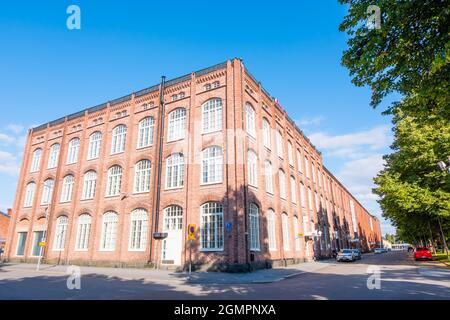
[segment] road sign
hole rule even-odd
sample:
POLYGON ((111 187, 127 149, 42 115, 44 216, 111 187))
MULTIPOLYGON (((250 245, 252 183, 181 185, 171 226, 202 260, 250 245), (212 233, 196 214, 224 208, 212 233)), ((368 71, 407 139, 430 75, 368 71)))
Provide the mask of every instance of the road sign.
POLYGON ((39 246, 41 247, 45 247, 46 246, 46 242, 42 241, 43 242, 39 242, 39 246))
POLYGON ((189 224, 188 229, 188 239, 191 240, 195 240, 196 238, 196 225, 194 224, 189 224))

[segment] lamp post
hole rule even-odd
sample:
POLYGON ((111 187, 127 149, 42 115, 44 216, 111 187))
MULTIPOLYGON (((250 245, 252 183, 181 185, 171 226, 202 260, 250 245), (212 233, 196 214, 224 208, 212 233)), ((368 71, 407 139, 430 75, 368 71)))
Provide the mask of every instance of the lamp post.
MULTIPOLYGON (((47 206, 45 209, 45 227, 41 241, 42 242, 46 244, 47 233, 48 223, 48 213, 50 205, 49 203, 51 202, 53 192, 49 190, 46 190, 48 191, 44 193, 48 196, 47 202, 47 206)), ((37 263, 36 271, 39 271, 42 258, 43 254, 44 246, 40 245, 38 262, 37 263)), ((51 189, 53 188, 48 184, 50 183, 44 183, 44 188, 51 189)))
MULTIPOLYGON (((447 259, 449 259, 449 254, 447 245, 444 233, 443 232, 442 226, 441 224, 440 217, 437 218, 444 246, 445 252, 446 250, 447 259)), ((447 164, 443 161, 439 161, 437 164, 441 171, 445 172, 446 170, 449 174, 450 172, 450 155, 448 158, 448 164, 447 164)))

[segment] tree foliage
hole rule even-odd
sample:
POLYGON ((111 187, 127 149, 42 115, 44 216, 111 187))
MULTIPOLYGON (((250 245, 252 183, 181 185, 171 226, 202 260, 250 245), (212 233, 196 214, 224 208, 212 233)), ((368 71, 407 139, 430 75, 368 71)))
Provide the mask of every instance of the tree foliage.
POLYGON ((390 219, 397 228, 399 236, 406 240, 418 239, 430 233, 429 221, 435 227, 438 216, 442 220, 445 230, 450 232, 450 175, 445 172, 439 171, 436 165, 438 161, 447 159, 450 153, 450 8, 448 1, 440 0, 383 0, 379 1, 365 0, 339 0, 343 4, 348 5, 348 14, 340 26, 340 30, 349 34, 348 47, 342 58, 342 64, 348 68, 354 84, 358 86, 369 86, 372 90, 371 106, 376 107, 390 94, 395 92, 400 94, 402 100, 391 103, 383 113, 392 115, 394 128, 394 141, 391 154, 384 157, 386 161, 385 167, 374 180, 377 186, 373 191, 380 196, 380 204, 386 218, 390 219), (367 7, 376 4, 381 10, 381 28, 368 30, 365 23, 368 17, 367 7))

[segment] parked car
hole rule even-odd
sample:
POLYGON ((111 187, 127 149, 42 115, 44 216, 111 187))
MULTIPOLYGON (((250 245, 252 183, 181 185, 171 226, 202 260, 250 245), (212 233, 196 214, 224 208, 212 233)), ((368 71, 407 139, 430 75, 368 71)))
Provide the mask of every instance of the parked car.
POLYGON ((362 259, 361 252, 359 249, 352 249, 354 255, 356 260, 360 260, 362 259))
POLYGON ((375 248, 374 252, 375 254, 379 254, 384 253, 384 249, 382 248, 375 248))
POLYGON ((352 250, 353 249, 343 249, 338 252, 336 259, 337 262, 345 261, 349 261, 352 262, 355 260, 355 256, 352 250))
POLYGON ((431 251, 427 248, 419 247, 418 249, 417 247, 414 253, 414 258, 416 261, 421 260, 432 260, 432 255, 431 251))

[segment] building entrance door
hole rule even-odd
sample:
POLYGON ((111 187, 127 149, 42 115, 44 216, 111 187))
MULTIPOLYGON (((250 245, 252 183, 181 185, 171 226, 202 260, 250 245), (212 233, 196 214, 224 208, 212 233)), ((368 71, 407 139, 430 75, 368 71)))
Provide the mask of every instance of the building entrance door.
POLYGON ((167 238, 164 239, 162 243, 162 259, 161 263, 164 265, 181 265, 181 260, 183 240, 182 237, 183 215, 182 208, 177 206, 172 206, 165 209, 164 214, 164 232, 168 234, 167 238))

